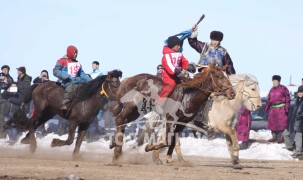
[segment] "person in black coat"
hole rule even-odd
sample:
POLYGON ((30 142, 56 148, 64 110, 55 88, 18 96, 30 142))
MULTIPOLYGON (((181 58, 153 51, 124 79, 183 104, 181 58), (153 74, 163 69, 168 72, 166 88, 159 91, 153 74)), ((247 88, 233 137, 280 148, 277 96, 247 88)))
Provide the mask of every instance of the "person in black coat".
POLYGON ((42 70, 38 78, 37 76, 33 81, 33 83, 44 83, 49 81, 49 75, 47 70, 42 70))
POLYGON ((286 147, 289 151, 290 150, 294 149, 294 143, 289 140, 289 136, 293 131, 295 134, 295 152, 292 156, 294 157, 292 158, 301 158, 302 156, 302 143, 303 123, 303 85, 299 86, 297 96, 296 101, 294 105, 293 109, 291 113, 288 117, 288 121, 287 128, 284 133, 286 147))
MULTIPOLYGON (((13 82, 14 83, 11 83, 8 89, 4 91, 1 95, 2 98, 6 100, 5 105, 4 112, 5 120, 7 121, 12 117, 15 112, 17 112, 20 107, 24 97, 23 96, 18 90, 17 83, 13 82)), ((13 145, 17 140, 17 129, 15 128, 11 128, 7 131, 9 138, 8 144, 13 145)))

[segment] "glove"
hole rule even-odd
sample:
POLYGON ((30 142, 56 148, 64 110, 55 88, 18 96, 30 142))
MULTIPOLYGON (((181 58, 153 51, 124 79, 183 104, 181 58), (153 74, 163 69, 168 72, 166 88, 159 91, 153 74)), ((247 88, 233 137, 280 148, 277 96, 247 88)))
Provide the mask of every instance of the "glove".
POLYGON ((186 76, 182 73, 179 73, 177 76, 178 79, 184 79, 185 77, 186 76))
POLYGON ((195 73, 196 72, 196 68, 194 64, 188 64, 188 65, 186 69, 187 71, 191 73, 195 73))

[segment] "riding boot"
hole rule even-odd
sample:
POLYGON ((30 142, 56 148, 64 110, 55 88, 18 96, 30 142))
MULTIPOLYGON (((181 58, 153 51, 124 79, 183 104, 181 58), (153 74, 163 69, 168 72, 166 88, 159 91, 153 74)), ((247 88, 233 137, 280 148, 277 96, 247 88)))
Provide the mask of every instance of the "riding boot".
POLYGON ((239 150, 245 150, 249 148, 249 141, 243 141, 239 146, 239 150))
POLYGON ((278 141, 277 140, 278 144, 284 143, 284 139, 283 132, 280 132, 280 136, 278 137, 280 137, 278 141))
POLYGON ((272 138, 267 141, 269 142, 273 142, 277 141, 277 139, 276 132, 274 131, 272 131, 272 138))
POLYGON ((65 113, 68 109, 73 98, 73 91, 74 87, 73 87, 74 85, 70 83, 69 83, 65 89, 65 92, 62 103, 61 110, 65 113))

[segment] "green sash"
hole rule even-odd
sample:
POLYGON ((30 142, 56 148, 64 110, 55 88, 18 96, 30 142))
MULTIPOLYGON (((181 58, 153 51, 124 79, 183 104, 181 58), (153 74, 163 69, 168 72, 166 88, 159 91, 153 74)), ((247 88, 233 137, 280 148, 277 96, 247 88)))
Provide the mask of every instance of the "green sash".
POLYGON ((285 103, 279 103, 281 104, 271 105, 271 107, 275 108, 279 108, 285 106, 287 104, 285 103))

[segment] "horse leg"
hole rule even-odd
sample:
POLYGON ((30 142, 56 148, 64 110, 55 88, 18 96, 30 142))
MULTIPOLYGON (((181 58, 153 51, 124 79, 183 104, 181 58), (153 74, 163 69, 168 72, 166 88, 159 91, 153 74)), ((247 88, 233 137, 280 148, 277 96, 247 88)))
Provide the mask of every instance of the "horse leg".
POLYGON ((175 146, 175 151, 177 154, 179 163, 180 162, 184 162, 185 161, 182 154, 181 149, 180 145, 181 147, 181 145, 179 137, 178 139, 175 146))
MULTIPOLYGON (((37 108, 31 120, 31 124, 35 130, 35 132, 37 128, 42 124, 43 124, 55 115, 53 112, 45 110, 41 113, 40 111, 40 114, 37 108), (42 113, 42 117, 41 115, 42 113)), ((21 141, 22 144, 30 144, 30 135, 29 131, 26 135, 21 141)))
POLYGON ((178 160, 180 161, 184 161, 183 157, 182 156, 180 147, 179 145, 177 149, 176 150, 175 148, 177 143, 180 145, 179 138, 179 137, 181 134, 181 133, 185 127, 186 126, 180 125, 176 125, 176 127, 174 131, 174 133, 171 140, 171 143, 167 152, 167 158, 166 162, 168 163, 172 162, 172 156, 174 148, 176 151, 178 155, 178 160), (178 138, 178 140, 176 144, 176 142, 176 138, 178 138), (178 134, 178 136, 175 135, 178 134))
POLYGON ((54 138, 51 144, 51 147, 58 147, 66 145, 71 145, 73 142, 75 135, 75 131, 78 124, 74 121, 70 120, 69 125, 69 134, 67 140, 63 141, 65 140, 62 140, 54 138))
POLYGON ((232 164, 235 165, 239 164, 239 148, 238 141, 235 130, 228 126, 227 127, 221 128, 220 129, 221 131, 225 133, 226 139, 227 144, 230 155, 232 160, 232 164))
MULTIPOLYGON (((157 165, 161 165, 164 163, 160 160, 159 156, 162 149, 156 149, 158 150, 153 150, 152 157, 153 162, 157 165)), ((165 144, 166 138, 166 133, 164 132, 159 136, 157 144, 165 144)))
POLYGON ((80 147, 85 136, 88 128, 90 124, 88 123, 84 123, 86 124, 81 124, 78 129, 78 136, 76 142, 75 148, 73 152, 73 158, 74 160, 79 159, 80 155, 80 153, 79 155, 80 147))
POLYGON ((33 153, 36 151, 37 147, 37 142, 35 136, 35 130, 36 130, 34 126, 31 126, 29 129, 29 134, 28 138, 29 136, 30 146, 30 152, 33 153))

